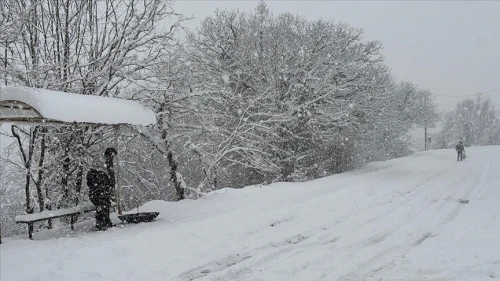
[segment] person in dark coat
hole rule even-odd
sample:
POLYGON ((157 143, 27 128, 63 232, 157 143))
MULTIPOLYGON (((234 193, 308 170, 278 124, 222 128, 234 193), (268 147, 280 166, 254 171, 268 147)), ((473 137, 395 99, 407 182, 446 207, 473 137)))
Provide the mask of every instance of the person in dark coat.
POLYGON ((108 228, 113 226, 111 221, 109 217, 111 205, 111 182, 107 174, 103 171, 95 169, 91 169, 87 174, 87 184, 89 188, 89 198, 92 203, 96 206, 96 228, 99 230, 104 230, 108 228))
POLYGON ((463 159, 464 150, 464 146, 462 141, 459 141, 457 145, 456 144, 457 157, 457 161, 462 161, 463 159))

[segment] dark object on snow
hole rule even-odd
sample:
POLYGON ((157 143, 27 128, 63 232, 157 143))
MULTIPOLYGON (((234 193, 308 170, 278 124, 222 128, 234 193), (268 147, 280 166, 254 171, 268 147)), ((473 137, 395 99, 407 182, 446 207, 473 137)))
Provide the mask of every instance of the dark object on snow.
POLYGON ((111 182, 108 176, 104 171, 100 171, 95 169, 91 169, 87 174, 87 184, 89 188, 89 198, 91 202, 95 205, 96 209, 96 228, 99 230, 104 230, 108 228, 113 226, 109 216, 111 205, 111 182))
POLYGON ((142 213, 129 214, 118 216, 118 218, 122 221, 126 223, 132 223, 149 222, 154 220, 159 214, 159 212, 140 212, 142 213))
POLYGON ((470 202, 469 201, 468 199, 459 199, 458 202, 462 204, 466 204, 470 202))
POLYGON ((457 154, 457 161, 461 161, 466 158, 463 156, 465 155, 464 146, 462 141, 459 141, 458 145, 457 143, 455 150, 456 148, 457 154))

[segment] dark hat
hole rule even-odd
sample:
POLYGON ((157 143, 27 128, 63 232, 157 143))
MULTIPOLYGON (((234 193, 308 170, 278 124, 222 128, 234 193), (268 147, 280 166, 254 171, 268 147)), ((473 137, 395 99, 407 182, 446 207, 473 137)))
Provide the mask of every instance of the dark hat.
POLYGON ((105 153, 104 152, 105 157, 108 157, 117 155, 117 150, 114 148, 112 147, 108 147, 110 148, 106 148, 105 153))

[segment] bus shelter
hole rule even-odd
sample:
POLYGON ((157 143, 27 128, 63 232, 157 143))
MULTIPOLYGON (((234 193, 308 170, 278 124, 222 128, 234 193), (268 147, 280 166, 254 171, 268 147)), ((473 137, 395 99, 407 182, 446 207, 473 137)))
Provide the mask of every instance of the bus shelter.
MULTIPOLYGON (((25 87, 11 87, 0 87, 0 124, 5 123, 31 125, 89 125, 112 126, 114 130, 115 144, 118 144, 119 127, 123 125, 135 125, 148 126, 156 123, 156 117, 153 111, 137 102, 119 98, 104 97, 69 93, 44 89, 25 87)), ((119 178, 120 172, 117 156, 115 156, 116 163, 114 168, 115 174, 115 195, 118 214, 122 215, 121 196, 121 190, 119 178)))

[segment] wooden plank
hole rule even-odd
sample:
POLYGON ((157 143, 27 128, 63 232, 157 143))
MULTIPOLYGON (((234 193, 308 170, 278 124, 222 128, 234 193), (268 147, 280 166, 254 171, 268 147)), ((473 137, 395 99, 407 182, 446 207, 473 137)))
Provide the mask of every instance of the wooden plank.
POLYGON ((46 217, 30 220, 16 221, 16 223, 27 223, 43 221, 51 219, 60 218, 62 217, 73 216, 77 214, 82 214, 88 212, 95 211, 95 208, 94 210, 90 210, 80 211, 72 213, 60 215, 56 215, 48 217, 46 217))
POLYGON ((28 225, 28 235, 30 240, 34 239, 32 235, 34 231, 34 223, 36 222, 57 218, 68 216, 72 217, 71 218, 70 221, 71 225, 71 229, 74 230, 74 223, 76 222, 78 214, 82 214, 84 213, 94 211, 92 210, 88 210, 84 211, 78 212, 77 213, 67 214, 50 217, 37 219, 38 220, 24 221, 16 221, 16 223, 27 223, 28 225))
MULTIPOLYGON (((51 220, 51 219, 63 217, 70 216, 71 220, 70 218, 71 229, 74 230, 74 225, 77 221, 77 217, 79 214, 83 214, 88 212, 95 211, 95 208, 91 209, 84 209, 73 212, 60 215, 53 215, 31 220, 23 220, 17 221, 16 219, 16 223, 26 223, 28 226, 28 235, 30 240, 33 240, 34 224, 36 222, 47 220, 51 220)), ((110 207, 114 209, 117 205, 113 202, 110 207)), ((0 241, 1 243, 1 239, 0 237, 0 241)))
POLYGON ((44 220, 52 218, 64 217, 64 216, 92 211, 94 211, 96 207, 92 203, 84 204, 69 208, 65 208, 56 210, 47 210, 43 212, 32 214, 16 216, 15 218, 16 222, 24 222, 44 220))

